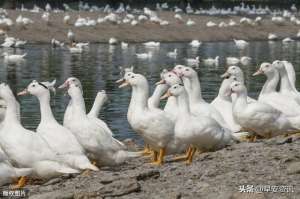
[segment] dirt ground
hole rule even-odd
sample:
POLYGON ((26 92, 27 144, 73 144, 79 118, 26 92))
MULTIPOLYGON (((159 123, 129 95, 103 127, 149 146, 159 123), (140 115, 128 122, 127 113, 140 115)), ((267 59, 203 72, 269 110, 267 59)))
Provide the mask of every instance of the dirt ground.
POLYGON ((41 185, 27 185, 26 187, 29 191, 30 198, 42 199, 85 198, 120 198, 124 199, 155 198, 173 199, 177 198, 234 199, 294 199, 299 198, 300 192, 300 139, 278 137, 268 140, 258 141, 254 143, 243 143, 235 144, 219 151, 199 154, 196 154, 194 162, 190 165, 186 165, 182 162, 167 162, 173 157, 167 157, 167 161, 164 165, 159 167, 150 165, 148 158, 137 158, 117 167, 103 168, 98 172, 91 172, 89 176, 84 175, 64 176, 60 178, 53 179, 41 185), (247 187, 258 187, 263 186, 278 187, 270 191, 264 191, 260 192, 256 189, 246 189, 249 193, 242 192, 247 187), (284 186, 289 187, 289 193, 281 192, 279 188, 284 186))
MULTIPOLYGON (((62 41, 67 41, 67 33, 70 28, 76 35, 76 40, 80 41, 99 42, 108 42, 109 38, 114 37, 120 41, 133 42, 157 41, 166 42, 180 42, 189 41, 196 39, 203 41, 226 41, 234 39, 257 40, 266 40, 269 33, 275 33, 281 38, 288 37, 296 37, 299 27, 287 21, 285 25, 279 26, 271 22, 270 17, 265 16, 261 26, 241 26, 221 28, 217 27, 206 27, 206 22, 211 21, 218 23, 222 21, 228 23, 231 18, 238 23, 241 17, 235 16, 217 17, 211 16, 189 15, 182 15, 185 21, 190 18, 196 22, 196 25, 188 27, 183 23, 178 23, 174 18, 174 12, 163 12, 159 13, 159 17, 170 22, 169 26, 162 26, 148 22, 134 26, 127 24, 115 25, 108 23, 99 24, 94 27, 84 27, 76 28, 72 25, 67 25, 63 23, 64 13, 51 13, 50 18, 50 25, 46 25, 46 22, 41 20, 42 13, 36 13, 24 12, 13 10, 8 10, 9 17, 15 20, 21 13, 23 17, 28 17, 34 21, 34 24, 29 25, 25 30, 20 27, 14 26, 8 31, 8 35, 29 41, 31 43, 49 43, 52 38, 62 41)), ((72 12, 68 13, 71 17, 71 22, 73 25, 78 16, 85 17, 89 17, 92 19, 97 19, 100 13, 84 12, 72 12)))

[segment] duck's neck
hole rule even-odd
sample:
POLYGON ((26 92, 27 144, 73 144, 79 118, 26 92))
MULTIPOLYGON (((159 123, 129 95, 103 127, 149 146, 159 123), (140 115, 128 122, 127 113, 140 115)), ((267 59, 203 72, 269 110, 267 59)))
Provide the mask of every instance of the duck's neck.
POLYGON ((268 94, 274 92, 276 92, 276 90, 279 80, 279 74, 277 70, 276 70, 271 74, 267 74, 267 79, 260 93, 260 96, 264 94, 268 94))
POLYGON ((241 93, 240 93, 236 95, 236 98, 233 103, 234 103, 233 106, 234 109, 241 110, 246 108, 247 104, 247 93, 246 91, 241 93))
POLYGON ((130 108, 133 108, 133 111, 145 111, 143 110, 147 109, 147 100, 149 96, 149 89, 148 84, 144 84, 143 86, 132 86, 132 95, 130 104, 130 108))
POLYGON ((199 80, 197 75, 196 75, 191 78, 189 78, 190 82, 190 87, 191 89, 189 95, 190 103, 192 104, 200 102, 203 102, 204 101, 202 97, 201 88, 199 80))
POLYGON ((224 100, 231 102, 232 100, 231 101, 231 97, 232 96, 228 95, 228 90, 230 90, 228 83, 227 84, 226 80, 223 80, 222 84, 221 85, 219 90, 218 97, 224 100))
POLYGON ((289 80, 287 73, 285 69, 280 69, 279 72, 281 77, 280 90, 284 89, 289 90, 293 90, 293 88, 289 80))
POLYGON ((40 104, 41 119, 41 123, 56 122, 56 121, 53 115, 50 105, 50 92, 47 92, 46 94, 39 96, 37 96, 39 100, 40 104))
POLYGON ((160 101, 160 97, 167 91, 168 87, 166 84, 161 84, 157 86, 156 87, 152 95, 148 100, 148 105, 150 109, 150 107, 154 108, 157 108, 159 105, 160 101))
POLYGON ((77 116, 86 116, 86 112, 84 99, 82 95, 83 94, 79 94, 75 96, 70 97, 72 98, 72 114, 76 115, 77 116))
POLYGON ((18 117, 19 110, 17 109, 19 108, 18 103, 15 98, 16 97, 11 97, 11 99, 7 100, 5 100, 7 106, 6 111, 5 118, 3 123, 10 123, 21 125, 20 121, 18 117))
POLYGON ((177 104, 179 115, 181 116, 190 114, 189 101, 187 92, 184 92, 184 93, 177 97, 177 104))
POLYGON ((97 115, 98 117, 98 115, 100 111, 100 110, 105 102, 105 99, 103 98, 97 99, 97 96, 96 98, 90 112, 90 114, 97 115))

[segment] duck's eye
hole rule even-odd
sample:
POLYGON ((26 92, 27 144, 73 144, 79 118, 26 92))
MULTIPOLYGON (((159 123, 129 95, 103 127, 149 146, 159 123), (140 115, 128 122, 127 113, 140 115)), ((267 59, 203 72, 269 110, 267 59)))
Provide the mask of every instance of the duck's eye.
POLYGON ((237 78, 232 79, 235 81, 237 81, 237 78))
POLYGON ((175 86, 174 89, 177 89, 177 86, 175 86))
POLYGON ((230 77, 231 76, 226 76, 225 79, 229 79, 230 77))
POLYGON ((130 76, 130 74, 127 74, 127 76, 130 76))
POLYGON ((269 65, 266 65, 266 67, 269 67, 269 65))
POLYGON ((168 75, 168 77, 173 77, 170 75, 168 75))
POLYGON ((236 88, 238 85, 239 84, 235 84, 236 88))
POLYGON ((178 67, 178 69, 182 69, 182 67, 178 67))
POLYGON ((33 84, 32 87, 35 87, 37 85, 33 84))
POLYGON ((189 71, 189 69, 185 69, 185 71, 189 71))
POLYGON ((134 76, 130 77, 133 78, 134 78, 134 76))
POLYGON ((75 79, 71 80, 74 82, 75 82, 75 79))

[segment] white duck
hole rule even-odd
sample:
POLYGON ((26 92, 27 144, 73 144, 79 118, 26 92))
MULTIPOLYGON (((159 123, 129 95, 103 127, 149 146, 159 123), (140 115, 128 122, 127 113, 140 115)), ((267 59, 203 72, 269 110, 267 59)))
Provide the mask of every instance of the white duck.
MULTIPOLYGON (((236 81, 238 81, 244 84, 245 83, 244 76, 243 72, 241 68, 237 66, 232 66, 228 67, 225 73, 220 76, 223 78, 228 77, 232 75, 238 80, 236 81)), ((255 102, 256 100, 248 96, 247 99, 248 102, 255 102)), ((232 96, 232 100, 234 101, 236 96, 234 93, 232 96)))
POLYGON ((60 87, 65 87, 68 89, 67 91, 72 100, 71 117, 71 121, 66 124, 64 122, 64 126, 71 130, 73 134, 77 137, 77 139, 86 151, 91 159, 95 160, 99 165, 111 165, 120 164, 132 157, 140 156, 140 153, 126 151, 123 143, 112 137, 112 132, 108 127, 103 125, 104 122, 97 118, 93 117, 88 117, 85 110, 85 106, 81 84, 68 80, 60 87))
POLYGON ((197 149, 198 149, 202 152, 220 149, 231 143, 233 140, 233 136, 229 133, 224 130, 215 120, 209 117, 202 115, 195 115, 193 114, 189 104, 188 95, 183 85, 178 84, 174 84, 168 91, 165 97, 171 96, 175 96, 178 103, 178 116, 175 125, 174 132, 175 142, 185 143, 191 146, 190 147, 186 155, 187 164, 190 164, 197 149))
POLYGON ((202 97, 200 82, 199 81, 197 72, 193 69, 189 67, 178 65, 179 66, 175 66, 173 70, 180 76, 182 77, 185 88, 188 93, 189 97, 190 110, 191 110, 193 114, 199 115, 203 115, 214 119, 223 127, 227 129, 229 129, 228 125, 225 121, 221 114, 210 104, 205 101, 202 97))
POLYGON ((272 64, 279 72, 281 78, 280 89, 280 93, 285 95, 293 99, 299 104, 300 104, 300 95, 295 86, 295 79, 292 79, 292 75, 288 73, 284 61, 275 60, 272 64))
POLYGON ((193 20, 189 18, 187 22, 186 23, 187 26, 194 26, 196 24, 194 20, 193 22, 193 20))
POLYGON ((243 49, 244 49, 249 46, 249 43, 247 41, 243 40, 235 40, 234 38, 234 42, 237 48, 242 50, 243 49))
POLYGON ((233 102, 233 115, 238 124, 239 124, 244 128, 257 134, 263 137, 269 138, 277 135, 281 135, 286 133, 291 132, 297 131, 299 124, 297 125, 292 124, 284 114, 276 109, 269 105, 259 101, 250 103, 247 102, 247 90, 243 83, 235 81, 231 85, 231 92, 236 93, 237 97, 236 101, 233 102))
POLYGON ((219 111, 219 112, 222 116, 228 125, 231 131, 233 132, 237 132, 241 130, 241 126, 234 120, 232 112, 232 100, 230 94, 230 87, 232 82, 238 80, 233 76, 229 76, 231 77, 228 77, 223 80, 219 90, 218 96, 210 103, 215 107, 215 109, 219 111))
POLYGON ((244 66, 249 66, 251 63, 252 58, 247 56, 242 56, 240 59, 240 63, 244 66))
POLYGON ((147 53, 137 53, 136 55, 138 59, 151 59, 153 55, 153 54, 151 51, 147 53))
POLYGON ((89 169, 94 171, 98 171, 98 168, 90 163, 90 162, 84 153, 84 150, 70 130, 59 124, 54 117, 50 105, 50 93, 49 89, 53 89, 55 82, 51 84, 44 84, 35 80, 33 80, 27 87, 25 90, 17 94, 20 95, 26 95, 28 94, 36 96, 40 102, 41 120, 37 128, 37 132, 49 145, 50 148, 62 157, 62 159, 66 164, 75 169, 84 170, 89 169))
POLYGON ((70 42, 74 42, 75 40, 75 33, 71 30, 69 30, 67 34, 67 36, 70 41, 70 42))
POLYGON ((149 95, 149 87, 148 83, 146 79, 143 75, 137 74, 131 72, 124 75, 124 83, 119 86, 121 88, 130 85, 132 88, 132 95, 128 111, 127 117, 129 122, 132 127, 138 134, 142 136, 146 143, 150 145, 150 147, 156 151, 159 151, 159 155, 158 160, 152 163, 159 165, 163 164, 165 154, 168 143, 173 139, 174 132, 173 131, 174 127, 174 123, 168 118, 165 112, 159 109, 149 109, 147 102, 149 95))
POLYGON ((266 75, 267 79, 259 95, 259 96, 258 100, 262 102, 266 103, 272 106, 285 114, 285 115, 293 117, 296 116, 300 116, 300 108, 299 104, 295 101, 287 96, 281 93, 277 92, 277 90, 276 89, 280 79, 279 73, 275 67, 270 63, 265 62, 261 64, 259 69, 252 75, 255 76, 262 74, 266 75))
POLYGON ((68 47, 68 48, 70 52, 70 53, 75 54, 79 54, 83 52, 83 48, 82 47, 72 46, 73 47, 68 47))
POLYGON ((26 53, 22 55, 15 55, 17 54, 10 55, 6 52, 5 51, 2 55, 4 58, 4 62, 8 64, 19 64, 25 61, 25 58, 27 54, 26 53))
MULTIPOLYGON (((99 114, 101 108, 104 102, 106 101, 107 97, 105 91, 102 91, 98 92, 91 109, 87 115, 89 116, 87 117, 93 117, 97 118, 99 114)), ((71 98, 67 107, 64 115, 63 124, 65 126, 71 125, 72 123, 72 109, 73 105, 72 100, 71 98)), ((62 89, 67 87, 67 85, 71 83, 71 82, 80 86, 80 87, 82 91, 82 86, 80 81, 79 79, 74 77, 69 77, 65 82, 65 84, 60 86, 59 88, 62 89)), ((103 125, 106 126, 106 125, 103 121, 103 125)))
POLYGON ((30 174, 34 171, 30 168, 17 168, 13 167, 11 163, 10 164, 9 159, 0 146, 0 186, 11 183, 16 179, 19 177, 31 175, 30 174))
POLYGON ((173 49, 175 50, 171 52, 169 52, 167 54, 168 57, 176 59, 177 55, 177 49, 173 49))
POLYGON ((240 63, 240 59, 236 57, 227 57, 226 60, 226 64, 229 66, 236 65, 240 63))
MULTIPOLYGON (((0 131, 0 145, 12 162, 20 167, 33 168, 33 175, 45 179, 47 179, 61 175, 65 173, 78 173, 78 170, 73 169, 63 164, 61 158, 52 151, 48 146, 44 139, 40 137, 40 135, 26 129, 22 126, 18 116, 19 110, 19 105, 14 96, 10 88, 7 84, 3 83, 0 86, 0 97, 6 101, 7 105, 7 109, 5 119, 3 123, 3 126, 0 131)), ((25 185, 24 178, 21 179, 22 185, 25 185)))
POLYGON ((278 39, 278 36, 277 35, 273 33, 269 33, 268 36, 268 40, 274 40, 278 39))
MULTIPOLYGON (((163 84, 168 86, 167 88, 171 87, 173 85, 178 84, 182 84, 182 82, 181 80, 174 71, 170 71, 164 70, 163 71, 161 74, 161 80, 155 84, 158 84, 156 85, 163 84)), ((175 97, 170 96, 169 98, 168 96, 167 102, 165 105, 164 110, 170 117, 173 122, 175 122, 178 114, 178 108, 177 102, 175 97)))
POLYGON ((185 60, 187 64, 188 65, 192 66, 196 66, 199 65, 200 61, 200 59, 198 55, 196 58, 189 58, 185 59, 185 60))
POLYGON ((145 46, 148 47, 159 47, 160 46, 160 42, 157 42, 152 41, 148 42, 142 44, 145 46))
POLYGON ((190 46, 195 47, 201 47, 199 46, 203 43, 198 40, 192 40, 189 44, 190 46))
POLYGON ((103 105, 108 99, 107 95, 105 90, 102 90, 98 92, 96 96, 92 107, 90 111, 87 115, 89 117, 99 118, 98 117, 99 113, 103 105))
POLYGON ((209 66, 218 66, 219 64, 219 56, 214 57, 216 58, 210 58, 204 59, 202 60, 204 64, 204 65, 209 66))

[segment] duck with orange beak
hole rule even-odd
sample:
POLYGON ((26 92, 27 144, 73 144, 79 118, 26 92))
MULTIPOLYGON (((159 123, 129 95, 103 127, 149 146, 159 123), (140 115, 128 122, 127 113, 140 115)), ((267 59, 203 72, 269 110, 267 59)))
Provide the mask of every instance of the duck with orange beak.
POLYGON ((186 163, 191 164, 195 153, 198 148, 202 152, 220 149, 231 143, 235 140, 233 136, 228 132, 223 129, 215 120, 209 117, 202 115, 195 115, 191 112, 189 104, 188 95, 183 85, 181 84, 174 84, 162 98, 162 99, 167 98, 172 96, 176 98, 178 105, 178 116, 175 124, 174 131, 174 136, 175 142, 184 143, 190 148, 187 151, 186 163))
POLYGON ((159 153, 158 159, 151 163, 157 165, 162 165, 164 162, 164 157, 167 151, 167 146, 169 142, 173 139, 174 131, 174 124, 164 111, 159 109, 152 109, 148 107, 149 87, 148 83, 146 79, 143 75, 130 72, 124 74, 123 80, 119 88, 122 88, 128 86, 132 86, 132 94, 128 111, 127 115, 128 121, 135 132, 136 132, 144 139, 145 143, 149 144, 151 148, 159 153))

